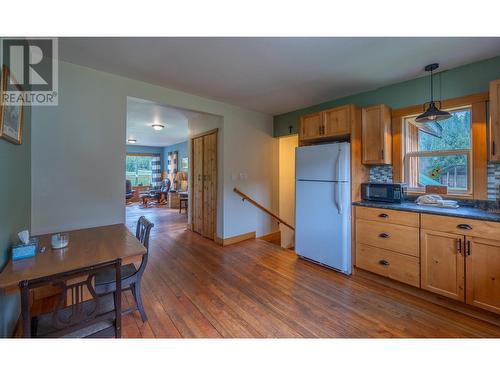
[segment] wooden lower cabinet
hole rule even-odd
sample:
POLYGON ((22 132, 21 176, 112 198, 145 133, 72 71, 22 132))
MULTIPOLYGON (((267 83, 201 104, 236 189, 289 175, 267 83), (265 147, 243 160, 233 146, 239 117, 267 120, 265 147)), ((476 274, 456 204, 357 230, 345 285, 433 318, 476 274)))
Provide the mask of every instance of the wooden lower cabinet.
POLYGON ((419 215, 414 213, 360 207, 356 207, 355 213, 356 217, 355 224, 356 230, 355 255, 356 267, 471 305, 500 314, 500 224, 495 222, 450 217, 420 213, 420 226, 409 227, 418 223, 418 217, 412 217, 407 215, 419 215), (414 237, 420 233, 420 241, 414 237), (393 223, 405 223, 403 225, 393 223))
POLYGON ((419 262, 418 258, 388 250, 359 243, 356 247, 356 266, 366 270, 416 287, 420 287, 419 262))
POLYGON ((460 235, 428 230, 421 230, 421 288, 458 300, 464 301, 465 293, 464 283, 465 279, 464 255, 462 250, 464 238, 460 235))
POLYGON ((500 241, 474 237, 466 237, 465 251, 466 251, 466 303, 498 313, 500 313, 500 241))

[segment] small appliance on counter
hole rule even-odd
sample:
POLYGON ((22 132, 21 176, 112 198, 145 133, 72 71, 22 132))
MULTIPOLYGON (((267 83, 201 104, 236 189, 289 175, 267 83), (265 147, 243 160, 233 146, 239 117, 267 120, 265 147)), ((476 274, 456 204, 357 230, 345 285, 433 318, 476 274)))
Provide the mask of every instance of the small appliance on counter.
POLYGON ((401 203, 405 200, 406 196, 406 184, 402 183, 384 183, 371 182, 367 183, 361 183, 361 196, 362 200, 385 202, 394 203, 401 203))

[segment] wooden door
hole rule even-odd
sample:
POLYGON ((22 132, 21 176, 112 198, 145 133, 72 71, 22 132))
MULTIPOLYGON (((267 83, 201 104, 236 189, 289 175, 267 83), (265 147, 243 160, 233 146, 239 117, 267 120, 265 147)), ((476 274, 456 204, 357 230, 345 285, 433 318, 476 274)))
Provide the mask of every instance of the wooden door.
POLYGON ((373 164, 377 165, 382 164, 391 164, 391 155, 392 149, 391 142, 390 109, 384 105, 379 105, 366 108, 363 108, 362 113, 362 160, 363 164, 373 164))
POLYGON ((465 296, 464 283, 464 276, 465 266, 463 246, 466 237, 460 235, 423 229, 421 233, 421 288, 458 300, 464 301, 465 296))
POLYGON ((497 80, 490 83, 490 109, 489 136, 489 159, 492 161, 500 161, 500 80, 497 80))
POLYGON ((323 126, 324 124, 323 136, 327 137, 331 136, 335 136, 346 135, 350 134, 350 116, 349 114, 350 110, 350 106, 341 106, 343 107, 334 108, 323 112, 323 126))
POLYGON ((216 218, 217 185, 217 133, 212 133, 203 137, 203 216, 202 235, 213 240, 215 238, 216 218))
POLYGON ((317 113, 309 114, 301 117, 300 127, 300 131, 299 135, 301 140, 315 139, 320 137, 322 133, 322 122, 321 113, 317 113))
POLYGON ((191 201, 192 207, 192 219, 191 217, 193 231, 202 234, 203 230, 203 137, 201 137, 192 139, 192 197, 191 201))
POLYGON ((475 306, 492 311, 496 313, 500 313, 500 241, 491 240, 475 237, 466 237, 466 302, 475 306))

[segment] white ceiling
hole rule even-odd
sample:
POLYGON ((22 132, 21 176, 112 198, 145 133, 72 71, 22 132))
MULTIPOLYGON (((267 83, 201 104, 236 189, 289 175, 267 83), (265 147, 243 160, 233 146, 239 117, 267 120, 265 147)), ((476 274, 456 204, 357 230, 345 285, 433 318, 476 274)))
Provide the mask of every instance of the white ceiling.
POLYGON ((199 115, 197 113, 166 106, 142 99, 127 97, 127 139, 132 138, 138 140, 134 145, 153 146, 160 146, 162 147, 186 141, 188 137, 188 121, 190 117, 199 115), (155 123, 160 124, 166 127, 159 131, 153 129, 151 125, 155 123))
POLYGON ((269 114, 278 114, 348 95, 411 79, 423 75, 423 66, 437 61, 444 70, 480 60, 500 55, 500 38, 60 38, 60 58, 66 61, 237 105, 269 114))

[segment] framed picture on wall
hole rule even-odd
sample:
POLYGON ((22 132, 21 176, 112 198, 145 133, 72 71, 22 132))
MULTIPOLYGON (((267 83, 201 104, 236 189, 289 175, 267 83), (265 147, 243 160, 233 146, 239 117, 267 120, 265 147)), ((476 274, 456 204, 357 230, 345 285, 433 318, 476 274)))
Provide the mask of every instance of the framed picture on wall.
POLYGON ((188 157, 185 157, 181 159, 181 168, 182 170, 187 171, 188 169, 188 157))
POLYGON ((14 144, 22 144, 23 128, 24 100, 22 100, 22 105, 3 105, 3 96, 7 89, 7 83, 9 80, 15 84, 12 86, 22 94, 22 89, 15 79, 10 73, 9 69, 5 65, 2 68, 2 79, 0 87, 0 100, 2 105, 0 107, 0 137, 14 144))

